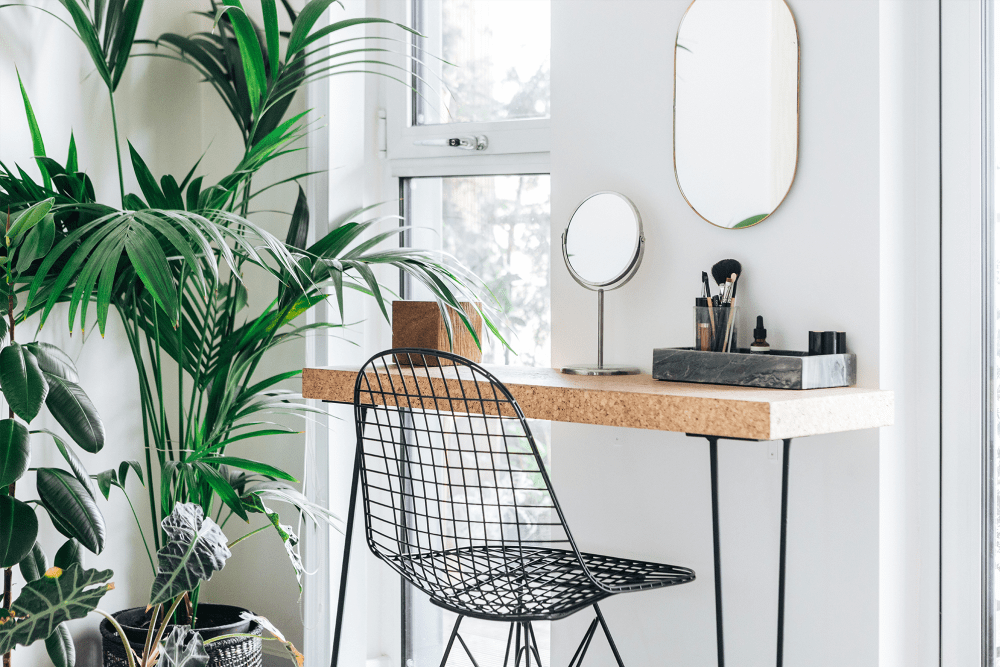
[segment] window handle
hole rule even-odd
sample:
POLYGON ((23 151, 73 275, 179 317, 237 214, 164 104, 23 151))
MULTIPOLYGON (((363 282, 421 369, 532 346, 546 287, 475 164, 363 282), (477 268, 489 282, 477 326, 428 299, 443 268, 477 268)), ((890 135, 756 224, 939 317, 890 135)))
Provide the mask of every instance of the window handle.
POLYGON ((445 146, 467 150, 483 151, 488 147, 488 139, 484 134, 477 136, 464 136, 449 138, 423 140, 415 141, 413 145, 428 146, 445 146))

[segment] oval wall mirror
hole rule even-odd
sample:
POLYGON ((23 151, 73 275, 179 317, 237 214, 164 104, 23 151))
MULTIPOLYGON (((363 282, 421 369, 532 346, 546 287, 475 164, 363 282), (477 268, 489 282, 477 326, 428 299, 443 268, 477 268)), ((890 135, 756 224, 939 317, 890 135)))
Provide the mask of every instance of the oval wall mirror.
POLYGON ((598 292, 598 365, 578 365, 561 368, 564 373, 587 375, 626 375, 639 373, 639 368, 623 366, 605 366, 603 351, 604 292, 623 286, 635 275, 641 262, 644 249, 644 240, 641 219, 635 206, 627 197, 615 192, 601 192, 590 196, 578 206, 562 236, 562 249, 564 261, 572 277, 582 286, 598 292))
POLYGON ((674 165, 678 186, 689 205, 706 221, 724 228, 744 228, 756 225, 773 213, 784 199, 794 181, 798 151, 798 102, 799 46, 794 18, 785 0, 694 0, 680 23, 675 48, 674 125, 674 165))

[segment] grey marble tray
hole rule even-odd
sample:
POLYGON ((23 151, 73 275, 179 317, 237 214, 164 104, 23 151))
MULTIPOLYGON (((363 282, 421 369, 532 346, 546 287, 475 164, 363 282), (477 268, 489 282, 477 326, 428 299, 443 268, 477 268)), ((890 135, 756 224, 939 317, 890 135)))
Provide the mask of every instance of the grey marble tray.
POLYGON ((653 350, 652 377, 659 380, 786 389, 808 389, 853 386, 856 382, 856 356, 852 354, 810 355, 804 352, 773 350, 768 354, 750 354, 748 350, 742 349, 735 353, 706 352, 688 348, 658 348, 653 350))

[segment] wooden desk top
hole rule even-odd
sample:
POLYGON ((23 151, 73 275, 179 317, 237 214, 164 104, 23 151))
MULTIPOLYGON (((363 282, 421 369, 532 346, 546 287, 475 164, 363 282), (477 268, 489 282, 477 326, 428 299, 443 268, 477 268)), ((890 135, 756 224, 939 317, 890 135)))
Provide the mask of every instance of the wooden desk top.
MULTIPOLYGON (((638 428, 761 440, 771 440, 873 428, 892 425, 894 420, 894 397, 891 391, 857 388, 787 390, 666 382, 655 380, 649 375, 599 377, 566 375, 556 369, 509 366, 485 366, 489 371, 508 388, 527 418, 588 424, 638 428)), ((358 367, 305 368, 302 377, 304 397, 340 403, 352 403, 358 367)), ((453 371, 449 371, 451 381, 457 382, 453 371)), ((441 370, 430 371, 440 377, 441 370)))

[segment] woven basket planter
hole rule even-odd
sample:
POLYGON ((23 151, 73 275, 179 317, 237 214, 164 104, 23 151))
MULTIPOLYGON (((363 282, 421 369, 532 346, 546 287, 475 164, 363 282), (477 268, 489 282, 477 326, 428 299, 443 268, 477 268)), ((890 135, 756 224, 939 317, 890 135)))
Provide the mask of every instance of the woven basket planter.
MULTIPOLYGON (((239 616, 243 609, 224 605, 206 605, 200 605, 197 631, 206 639, 232 633, 249 633, 256 636, 227 638, 210 644, 205 648, 210 658, 208 667, 262 667, 262 629, 256 623, 241 621, 239 616), (203 618, 209 627, 201 627, 203 618), (219 623, 214 619, 223 619, 219 623)), ((102 636, 104 667, 128 667, 126 652, 120 638, 108 620, 104 619, 99 626, 102 636)), ((113 615, 125 631, 133 648, 140 654, 143 649, 146 632, 142 625, 143 618, 149 623, 143 607, 119 611, 113 615)))

